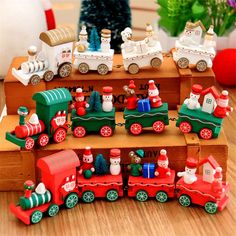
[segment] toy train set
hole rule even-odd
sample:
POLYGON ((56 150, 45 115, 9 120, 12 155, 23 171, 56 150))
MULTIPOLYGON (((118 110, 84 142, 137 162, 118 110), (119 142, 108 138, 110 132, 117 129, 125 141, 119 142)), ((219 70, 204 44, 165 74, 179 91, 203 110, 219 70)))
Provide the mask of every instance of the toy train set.
MULTIPOLYGON (((102 154, 98 154, 93 165, 93 155, 90 147, 86 147, 83 154, 83 162, 81 165, 79 159, 75 152, 71 150, 65 150, 39 159, 37 165, 41 172, 41 180, 34 192, 34 183, 29 180, 24 183, 25 195, 20 197, 18 205, 11 204, 10 209, 13 214, 27 225, 40 222, 43 217, 43 213, 47 213, 50 217, 54 216, 59 212, 60 206, 64 206, 69 209, 75 207, 81 198, 84 203, 91 203, 97 198, 105 198, 109 201, 113 202, 124 195, 124 187, 120 164, 121 158, 121 153, 119 149, 111 149, 109 157, 110 161, 110 171, 105 159, 102 154)), ((141 165, 141 160, 144 156, 144 151, 141 149, 128 153, 132 160, 129 166, 130 174, 128 181, 127 189, 129 197, 134 197, 139 201, 143 202, 150 198, 156 198, 157 201, 163 203, 172 198, 177 197, 180 205, 187 207, 193 204, 203 206, 206 211, 211 214, 215 213, 224 209, 228 202, 229 184, 222 181, 222 169, 211 155, 199 163, 193 158, 187 158, 185 171, 177 173, 179 180, 175 183, 175 171, 170 169, 166 150, 162 149, 157 159, 157 166, 153 163, 145 163, 141 165), (194 174, 199 166, 203 166, 203 175, 194 174)))

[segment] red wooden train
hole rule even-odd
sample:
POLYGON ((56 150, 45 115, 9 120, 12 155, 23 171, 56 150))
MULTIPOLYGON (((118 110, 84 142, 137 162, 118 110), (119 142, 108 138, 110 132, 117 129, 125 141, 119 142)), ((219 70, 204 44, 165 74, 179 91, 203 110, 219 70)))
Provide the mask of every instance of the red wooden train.
MULTIPOLYGON (((76 153, 71 150, 66 150, 38 159, 37 166, 41 172, 41 182, 33 192, 34 186, 33 181, 26 181, 24 185, 25 189, 25 195, 21 197, 18 204, 10 204, 10 209, 13 214, 27 225, 40 222, 45 212, 50 216, 54 216, 59 212, 60 206, 64 205, 67 208, 72 208, 76 206, 80 197, 86 203, 93 202, 95 198, 105 198, 110 201, 114 201, 123 196, 124 185, 120 168, 118 168, 120 157, 120 152, 117 148, 110 152, 111 165, 116 164, 112 168, 110 165, 110 172, 103 175, 93 174, 94 170, 92 154, 85 149, 83 157, 83 165, 80 165, 80 161, 76 153)), ((158 158, 158 165, 156 169, 149 169, 149 165, 154 167, 154 164, 149 164, 147 169, 143 168, 143 173, 146 171, 148 175, 138 176, 129 175, 128 186, 128 197, 135 197, 139 201, 145 201, 150 197, 155 197, 158 202, 165 202, 170 198, 177 196, 180 204, 184 206, 188 206, 192 203, 203 206, 208 213, 214 213, 218 210, 222 212, 228 201, 229 186, 227 182, 222 182, 221 168, 211 155, 198 165, 203 165, 203 176, 195 175, 196 167, 197 163, 190 158, 187 159, 185 172, 179 172, 177 176, 183 176, 175 185, 175 171, 168 168, 168 159, 165 152, 162 152, 158 158), (150 177, 151 171, 156 176, 150 177)), ((107 167, 106 163, 102 166, 95 163, 95 168, 101 169, 107 167)), ((132 166, 134 169, 136 164, 140 167, 137 163, 132 166)))

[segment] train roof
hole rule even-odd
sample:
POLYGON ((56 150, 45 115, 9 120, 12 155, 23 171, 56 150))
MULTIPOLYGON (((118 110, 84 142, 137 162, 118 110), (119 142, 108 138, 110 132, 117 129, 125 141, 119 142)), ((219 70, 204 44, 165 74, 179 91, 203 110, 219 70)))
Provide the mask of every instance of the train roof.
POLYGON ((61 27, 63 28, 59 28, 47 31, 41 33, 39 37, 41 41, 45 42, 47 45, 51 46, 55 46, 66 43, 75 41, 76 37, 73 29, 69 27, 61 27))
POLYGON ((72 150, 63 150, 65 151, 58 152, 54 154, 44 157, 39 159, 37 163, 37 167, 40 168, 41 171, 48 173, 52 175, 59 173, 61 173, 64 171, 80 166, 80 161, 78 157, 74 151, 72 150))
POLYGON ((41 92, 39 92, 33 95, 32 99, 36 101, 38 103, 45 105, 51 105, 58 104, 64 102, 68 102, 72 100, 72 97, 70 93, 67 89, 63 88, 59 88, 57 89, 49 90, 41 92))

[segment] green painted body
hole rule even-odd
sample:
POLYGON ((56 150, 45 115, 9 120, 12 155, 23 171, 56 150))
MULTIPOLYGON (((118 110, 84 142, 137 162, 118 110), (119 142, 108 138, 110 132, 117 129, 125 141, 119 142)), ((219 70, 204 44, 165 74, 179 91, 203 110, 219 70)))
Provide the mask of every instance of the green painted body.
POLYGON ((206 113, 202 111, 200 110, 202 109, 194 110, 189 110, 185 104, 183 104, 178 114, 178 118, 179 117, 176 123, 176 126, 179 127, 180 123, 184 121, 185 121, 189 122, 192 126, 192 131, 190 132, 199 133, 201 129, 206 128, 211 129, 212 131, 212 137, 214 138, 218 137, 222 126, 223 120, 222 118, 218 118, 216 117, 212 114, 206 113))
POLYGON ((152 127, 153 123, 156 121, 163 121, 165 125, 168 125, 169 123, 168 112, 168 105, 167 103, 163 103, 163 104, 161 107, 157 108, 152 108, 150 112, 139 112, 136 110, 130 110, 126 109, 124 110, 125 128, 128 129, 129 129, 132 124, 135 123, 139 123, 143 126, 141 127, 152 127))
POLYGON ((111 127, 114 132, 115 126, 115 108, 112 108, 114 109, 110 112, 102 112, 104 111, 98 112, 87 112, 87 114, 83 116, 78 116, 75 109, 73 109, 71 114, 72 126, 72 132, 76 127, 81 126, 85 128, 86 132, 99 132, 102 127, 106 125, 111 127))

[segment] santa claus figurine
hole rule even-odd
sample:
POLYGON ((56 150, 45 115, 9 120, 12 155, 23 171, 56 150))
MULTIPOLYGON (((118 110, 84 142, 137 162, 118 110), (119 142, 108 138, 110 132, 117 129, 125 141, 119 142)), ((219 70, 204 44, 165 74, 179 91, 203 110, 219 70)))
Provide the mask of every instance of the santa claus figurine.
POLYGON ((137 107, 137 101, 140 100, 136 97, 135 92, 135 90, 134 90, 136 87, 133 80, 130 80, 128 87, 127 85, 123 86, 123 89, 126 93, 126 99, 124 101, 125 105, 126 103, 126 108, 129 110, 135 110, 137 107))
POLYGON ((191 157, 189 157, 186 162, 185 171, 183 172, 178 172, 177 175, 179 177, 183 177, 184 183, 188 184, 192 184, 197 181, 196 171, 197 169, 197 160, 191 157))
POLYGON ((192 87, 191 93, 190 94, 190 98, 188 98, 184 100, 184 104, 186 104, 187 108, 191 110, 199 109, 200 108, 200 104, 198 100, 199 100, 201 92, 202 92, 202 86, 198 84, 194 84, 192 87))
POLYGON ((83 93, 82 88, 77 88, 76 90, 76 94, 75 98, 76 102, 73 104, 71 106, 72 110, 74 107, 76 110, 77 115, 80 116, 84 116, 86 113, 86 108, 90 107, 89 106, 89 104, 85 101, 83 100, 85 99, 83 93))
POLYGON ((168 158, 166 154, 167 154, 167 151, 164 149, 163 148, 160 152, 160 154, 157 161, 158 166, 155 171, 155 176, 162 177, 170 176, 171 175, 170 168, 168 166, 169 163, 168 158))
POLYGON ((220 96, 217 100, 217 105, 213 113, 214 115, 215 116, 219 118, 223 118, 229 115, 229 112, 233 111, 233 108, 228 105, 229 101, 228 96, 228 91, 224 90, 223 90, 220 96))
POLYGON ((221 167, 217 167, 215 171, 214 178, 212 185, 212 191, 216 193, 222 193, 222 191, 224 191, 223 187, 222 186, 222 169, 221 167))
POLYGON ((160 97, 159 96, 159 91, 155 84, 154 80, 149 80, 149 87, 148 92, 151 108, 157 108, 161 106, 162 106, 162 102, 160 97))
POLYGON ((80 168, 79 173, 79 174, 83 174, 85 178, 91 178, 92 174, 95 170, 93 163, 93 154, 91 152, 91 147, 87 146, 84 151, 83 158, 83 162, 80 168))

